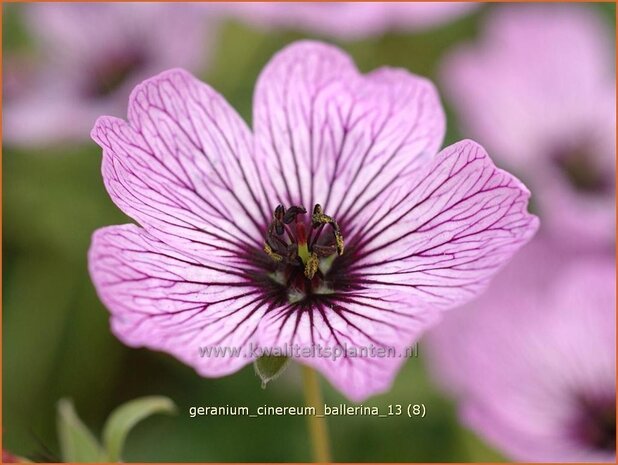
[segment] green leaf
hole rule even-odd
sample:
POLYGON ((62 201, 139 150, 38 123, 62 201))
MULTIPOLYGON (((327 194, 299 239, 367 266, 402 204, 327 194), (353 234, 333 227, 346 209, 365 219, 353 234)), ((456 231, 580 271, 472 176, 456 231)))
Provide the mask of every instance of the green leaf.
POLYGON ((120 406, 113 411, 106 422, 103 432, 103 441, 107 455, 107 460, 111 462, 117 462, 121 460, 121 454, 124 443, 129 432, 137 423, 149 416, 156 413, 174 413, 176 409, 175 405, 169 398, 161 396, 149 396, 130 401, 120 406))
POLYGON ((275 379, 286 369, 289 362, 289 358, 284 356, 263 356, 255 360, 254 365, 255 370, 262 382, 262 388, 266 387, 267 383, 275 379))
POLYGON ((58 403, 58 431, 61 450, 63 461, 68 462, 79 462, 83 463, 102 462, 104 455, 101 446, 95 437, 82 422, 79 418, 74 408, 72 401, 65 399, 61 399, 58 403))
POLYGON ((502 463, 507 462, 506 458, 481 439, 477 434, 467 429, 461 428, 459 432, 461 445, 466 454, 466 461, 475 462, 486 462, 502 463))

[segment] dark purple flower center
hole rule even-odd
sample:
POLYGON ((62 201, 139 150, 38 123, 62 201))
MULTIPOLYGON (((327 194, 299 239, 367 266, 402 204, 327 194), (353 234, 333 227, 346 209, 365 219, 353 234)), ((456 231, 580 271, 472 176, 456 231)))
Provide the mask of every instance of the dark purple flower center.
POLYGON ((135 48, 116 53, 111 53, 101 59, 91 68, 85 87, 84 92, 87 97, 100 98, 108 96, 124 84, 128 78, 143 69, 148 60, 146 53, 139 49, 135 48))
POLYGON ((615 452, 616 448, 616 402, 615 397, 611 394, 604 398, 582 398, 578 399, 578 413, 573 424, 573 435, 575 440, 584 447, 601 452, 615 452))
POLYGON ((595 195, 599 195, 611 192, 613 180, 613 173, 605 172, 599 164, 595 162, 595 157, 584 149, 579 147, 571 147, 555 151, 553 158, 555 164, 570 184, 577 190, 581 192, 595 195))
POLYGON ((291 206, 286 210, 281 204, 275 208, 265 239, 264 250, 275 266, 275 270, 268 277, 287 292, 287 301, 292 302, 300 302, 312 296, 334 294, 334 283, 328 278, 336 258, 344 254, 344 243, 340 228, 334 219, 323 212, 320 204, 315 204, 311 216, 307 216, 307 210, 301 206, 291 206))

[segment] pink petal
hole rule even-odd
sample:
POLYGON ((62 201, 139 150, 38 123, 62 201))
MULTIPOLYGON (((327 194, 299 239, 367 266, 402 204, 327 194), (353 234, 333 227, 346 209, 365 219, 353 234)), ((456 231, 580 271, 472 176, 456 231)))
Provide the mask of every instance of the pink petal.
POLYGON ((389 356, 333 357, 294 355, 302 362, 315 367, 348 396, 356 401, 387 390, 405 357, 404 351, 439 315, 441 309, 459 304, 477 293, 493 273, 536 230, 536 219, 525 212, 529 193, 519 181, 497 169, 478 145, 465 141, 437 154, 444 130, 444 115, 432 84, 401 70, 382 69, 362 77, 347 56, 331 46, 303 41, 289 47, 275 57, 260 76, 255 97, 255 147, 249 129, 220 95, 182 70, 171 70, 141 84, 133 93, 129 108, 129 122, 107 117, 99 119, 91 134, 104 150, 103 173, 105 184, 117 205, 144 227, 126 226, 96 232, 90 258, 92 275, 102 300, 112 310, 114 331, 128 344, 168 351, 209 377, 233 372, 257 356, 226 357, 226 361, 200 358, 199 347, 243 349, 252 343, 270 349, 286 344, 302 350, 315 344, 330 350, 343 343, 350 348, 391 347, 396 353, 389 356), (318 203, 341 223, 348 252, 334 262, 331 277, 337 281, 335 294, 312 295, 309 300, 290 304, 285 289, 248 278, 251 272, 267 273, 259 261, 269 213, 277 203, 311 205, 318 203))
MULTIPOLYGON (((142 78, 173 66, 182 66, 196 71, 208 60, 213 40, 213 23, 206 14, 194 5, 188 4, 144 3, 135 2, 129 3, 57 3, 32 3, 27 6, 25 17, 26 25, 50 62, 45 64, 50 67, 71 68, 58 71, 70 72, 74 78, 83 73, 94 62, 114 50, 123 50, 130 46, 138 46, 148 52, 149 66, 142 72, 142 78), (152 27, 155 22, 158 27, 152 27)), ((130 82, 129 88, 137 82, 130 82)))
POLYGON ((102 102, 88 105, 84 105, 69 96, 47 90, 40 86, 37 90, 30 89, 19 98, 5 104, 5 113, 3 119, 3 137, 6 144, 29 148, 47 148, 51 145, 73 143, 77 140, 86 140, 93 123, 101 113, 109 112, 112 107, 107 103, 102 102))
POLYGON ((407 293, 389 289, 369 289, 335 295, 330 299, 326 295, 323 303, 317 303, 314 307, 304 309, 300 307, 281 308, 266 315, 261 334, 261 346, 268 348, 280 348, 293 347, 295 359, 318 370, 338 389, 353 401, 360 402, 373 395, 388 391, 400 367, 409 355, 405 352, 418 339, 419 335, 437 320, 438 312, 418 306, 407 293), (315 353, 302 353, 314 347, 315 353))
POLYGON ((266 221, 263 190, 254 162, 251 135, 245 123, 220 95, 185 71, 171 70, 146 81, 134 90, 129 107, 129 122, 109 117, 99 118, 91 135, 103 149, 103 175, 106 186, 113 200, 124 212, 138 221, 153 235, 184 250, 188 249, 207 257, 236 255, 240 249, 261 248, 266 221))
POLYGON ((503 157, 507 165, 532 172, 545 162, 548 154, 541 153, 552 139, 557 142, 588 126, 602 124, 604 119, 609 127, 615 127, 615 107, 602 104, 610 97, 609 90, 614 88, 612 36, 602 17, 585 5, 514 5, 497 8, 488 18, 481 42, 462 46, 446 57, 441 74, 445 87, 461 115, 461 123, 469 134, 487 147, 495 157, 503 157))
POLYGON ((24 21, 40 57, 35 68, 28 70, 28 84, 14 101, 5 103, 4 136, 8 143, 25 147, 44 147, 54 144, 87 140, 96 118, 102 114, 119 115, 123 114, 127 99, 134 86, 144 79, 171 67, 179 66, 198 72, 208 61, 214 40, 214 28, 209 14, 203 14, 198 7, 188 4, 138 3, 55 3, 30 3, 24 9, 24 21), (134 69, 105 96, 93 96, 88 93, 103 68, 130 52, 137 52, 142 62, 134 69))
POLYGON ((496 8, 488 17, 483 34, 477 43, 463 46, 446 57, 441 74, 444 85, 459 115, 459 120, 466 133, 483 144, 500 164, 519 173, 525 178, 535 197, 535 202, 545 229, 556 239, 571 247, 613 249, 615 234, 615 190, 613 184, 616 154, 615 63, 615 46, 610 26, 600 14, 587 5, 517 5, 496 8), (557 162, 561 156, 578 153, 587 168, 579 170, 592 173, 602 185, 596 190, 579 189, 557 162))
POLYGON ((428 81, 402 70, 382 68, 365 76, 360 75, 350 58, 337 48, 319 43, 306 41, 295 43, 277 54, 264 69, 258 81, 254 101, 254 128, 257 150, 279 202, 301 204, 308 208, 319 202, 328 214, 337 217, 353 206, 367 201, 377 192, 388 187, 397 176, 408 176, 436 153, 442 141, 445 122, 443 112, 433 85, 428 81))
POLYGON ((310 33, 350 40, 359 39, 367 36, 385 33, 390 29, 405 31, 422 31, 450 21, 479 6, 475 3, 453 2, 284 2, 229 2, 227 11, 234 16, 239 17, 254 25, 270 29, 277 27, 299 29, 310 33))
POLYGON ((459 305, 479 293, 493 274, 536 232, 538 219, 527 212, 529 193, 523 184, 511 175, 495 167, 482 147, 471 141, 462 141, 445 149, 424 169, 411 179, 402 178, 374 203, 370 207, 356 206, 355 228, 346 240, 358 250, 349 271, 358 275, 357 283, 378 286, 396 287, 412 294, 421 302, 443 308, 459 305))
POLYGON ((145 347, 170 353, 183 362, 193 367, 203 376, 222 376, 236 371, 254 359, 250 355, 233 357, 229 351, 218 356, 200 357, 200 347, 241 348, 257 341, 258 326, 267 308, 261 293, 232 261, 220 258, 206 262, 200 258, 166 245, 135 225, 105 227, 95 232, 89 254, 90 273, 100 298, 112 314, 111 326, 116 336, 126 344, 135 347, 145 347))
POLYGON ((462 417, 467 424, 514 460, 529 462, 567 462, 615 461, 615 453, 594 449, 578 442, 569 428, 577 417, 579 396, 600 399, 615 397, 616 361, 616 312, 615 263, 603 257, 580 257, 568 256, 548 242, 535 239, 498 276, 485 294, 466 307, 452 312, 430 333, 425 345, 431 366, 441 384, 458 400, 462 417))

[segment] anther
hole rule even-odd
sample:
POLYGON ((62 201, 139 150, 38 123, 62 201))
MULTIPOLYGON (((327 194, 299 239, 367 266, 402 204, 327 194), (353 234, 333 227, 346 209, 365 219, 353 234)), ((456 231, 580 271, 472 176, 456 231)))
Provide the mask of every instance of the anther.
POLYGON ((312 217, 312 225, 314 229, 324 224, 331 224, 335 221, 332 218, 324 214, 322 208, 320 204, 316 204, 314 207, 312 217))
POLYGON ((275 210, 273 216, 274 221, 273 221, 275 232, 279 235, 283 235, 284 231, 283 219, 285 214, 285 210, 282 205, 278 205, 275 210))
POLYGON ((314 252, 308 258, 305 265, 304 274, 309 280, 313 279, 313 278, 319 267, 319 259, 316 253, 314 252))
POLYGON ((312 217, 312 225, 314 229, 316 229, 324 225, 328 224, 332 227, 333 234, 335 241, 337 254, 342 255, 344 251, 344 244, 343 237, 340 231, 339 225, 337 223, 333 218, 329 216, 324 214, 322 208, 320 204, 316 204, 314 207, 312 217))
POLYGON ((336 245, 313 245, 312 247, 312 251, 316 253, 318 257, 322 258, 323 257, 327 257, 337 252, 337 248, 336 245))
POLYGON ((306 214, 306 210, 304 207, 296 206, 291 206, 285 213, 283 216, 283 221, 285 224, 289 224, 296 220, 297 215, 302 214, 306 214))
POLYGON ((273 212, 273 219, 268 228, 264 251, 273 261, 288 266, 304 269, 304 276, 311 281, 320 268, 321 260, 332 260, 335 255, 342 255, 344 250, 344 242, 339 226, 335 220, 324 213, 320 204, 315 204, 310 220, 311 228, 308 236, 306 229, 308 225, 301 217, 308 212, 303 206, 291 206, 286 210, 283 205, 278 205, 273 212), (333 239, 320 241, 321 235, 327 225, 331 232, 333 239))
POLYGON ((268 243, 264 243, 264 250, 268 256, 276 262, 281 262, 283 259, 283 257, 274 251, 268 243))

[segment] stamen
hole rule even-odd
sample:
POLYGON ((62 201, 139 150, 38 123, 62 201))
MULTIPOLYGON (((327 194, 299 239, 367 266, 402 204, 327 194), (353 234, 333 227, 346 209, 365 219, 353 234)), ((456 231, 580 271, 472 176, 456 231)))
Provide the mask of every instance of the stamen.
POLYGON ((296 283, 290 288, 301 289, 301 294, 320 289, 325 290, 324 277, 330 268, 335 257, 343 254, 344 248, 343 238, 339 226, 335 220, 324 213, 320 204, 315 204, 309 223, 304 219, 307 211, 303 206, 291 206, 286 210, 283 205, 278 205, 273 212, 273 220, 269 226, 264 248, 265 253, 275 262, 281 266, 278 270, 291 282, 296 283), (320 241, 322 232, 328 224, 332 233, 332 239, 320 241), (306 233, 309 226, 309 237, 306 233))
POLYGON ((302 214, 306 214, 306 210, 304 207, 292 206, 285 212, 285 214, 283 217, 283 221, 285 224, 289 224, 296 220, 298 215, 302 214))
POLYGON ((308 259, 305 264, 305 268, 304 273, 309 280, 313 279, 313 278, 319 267, 319 259, 316 253, 312 253, 308 259))
POLYGON ((283 235, 284 229, 283 221, 284 215, 284 208, 282 205, 278 205, 275 210, 273 215, 274 219, 274 224, 275 230, 278 235, 283 235))
POLYGON ((316 204, 313 210, 312 219, 313 227, 316 228, 323 224, 328 224, 333 222, 332 218, 324 214, 322 208, 320 204, 316 204))
POLYGON ((288 237, 292 243, 296 242, 296 238, 293 233, 290 229, 289 226, 284 224, 285 231, 288 236, 288 237))
POLYGON ((337 248, 334 244, 332 245, 313 245, 312 248, 313 252, 317 254, 319 258, 320 257, 327 257, 336 253, 337 252, 337 248))
POLYGON ((284 259, 283 258, 282 256, 274 252, 273 250, 268 243, 264 243, 264 250, 270 258, 274 260, 276 262, 280 262, 284 259))
MULTIPOLYGON (((314 207, 312 217, 312 222, 313 228, 322 228, 326 224, 332 225, 331 226, 335 240, 338 255, 342 255, 344 251, 344 244, 343 237, 341 234, 339 226, 335 220, 331 217, 324 214, 322 208, 320 204, 316 204, 314 207)), ((319 236, 319 232, 316 236, 316 241, 319 236)))
POLYGON ((335 222, 336 227, 333 231, 336 243, 337 252, 340 257, 343 254, 344 250, 344 242, 343 237, 340 232, 338 225, 337 226, 335 222))

